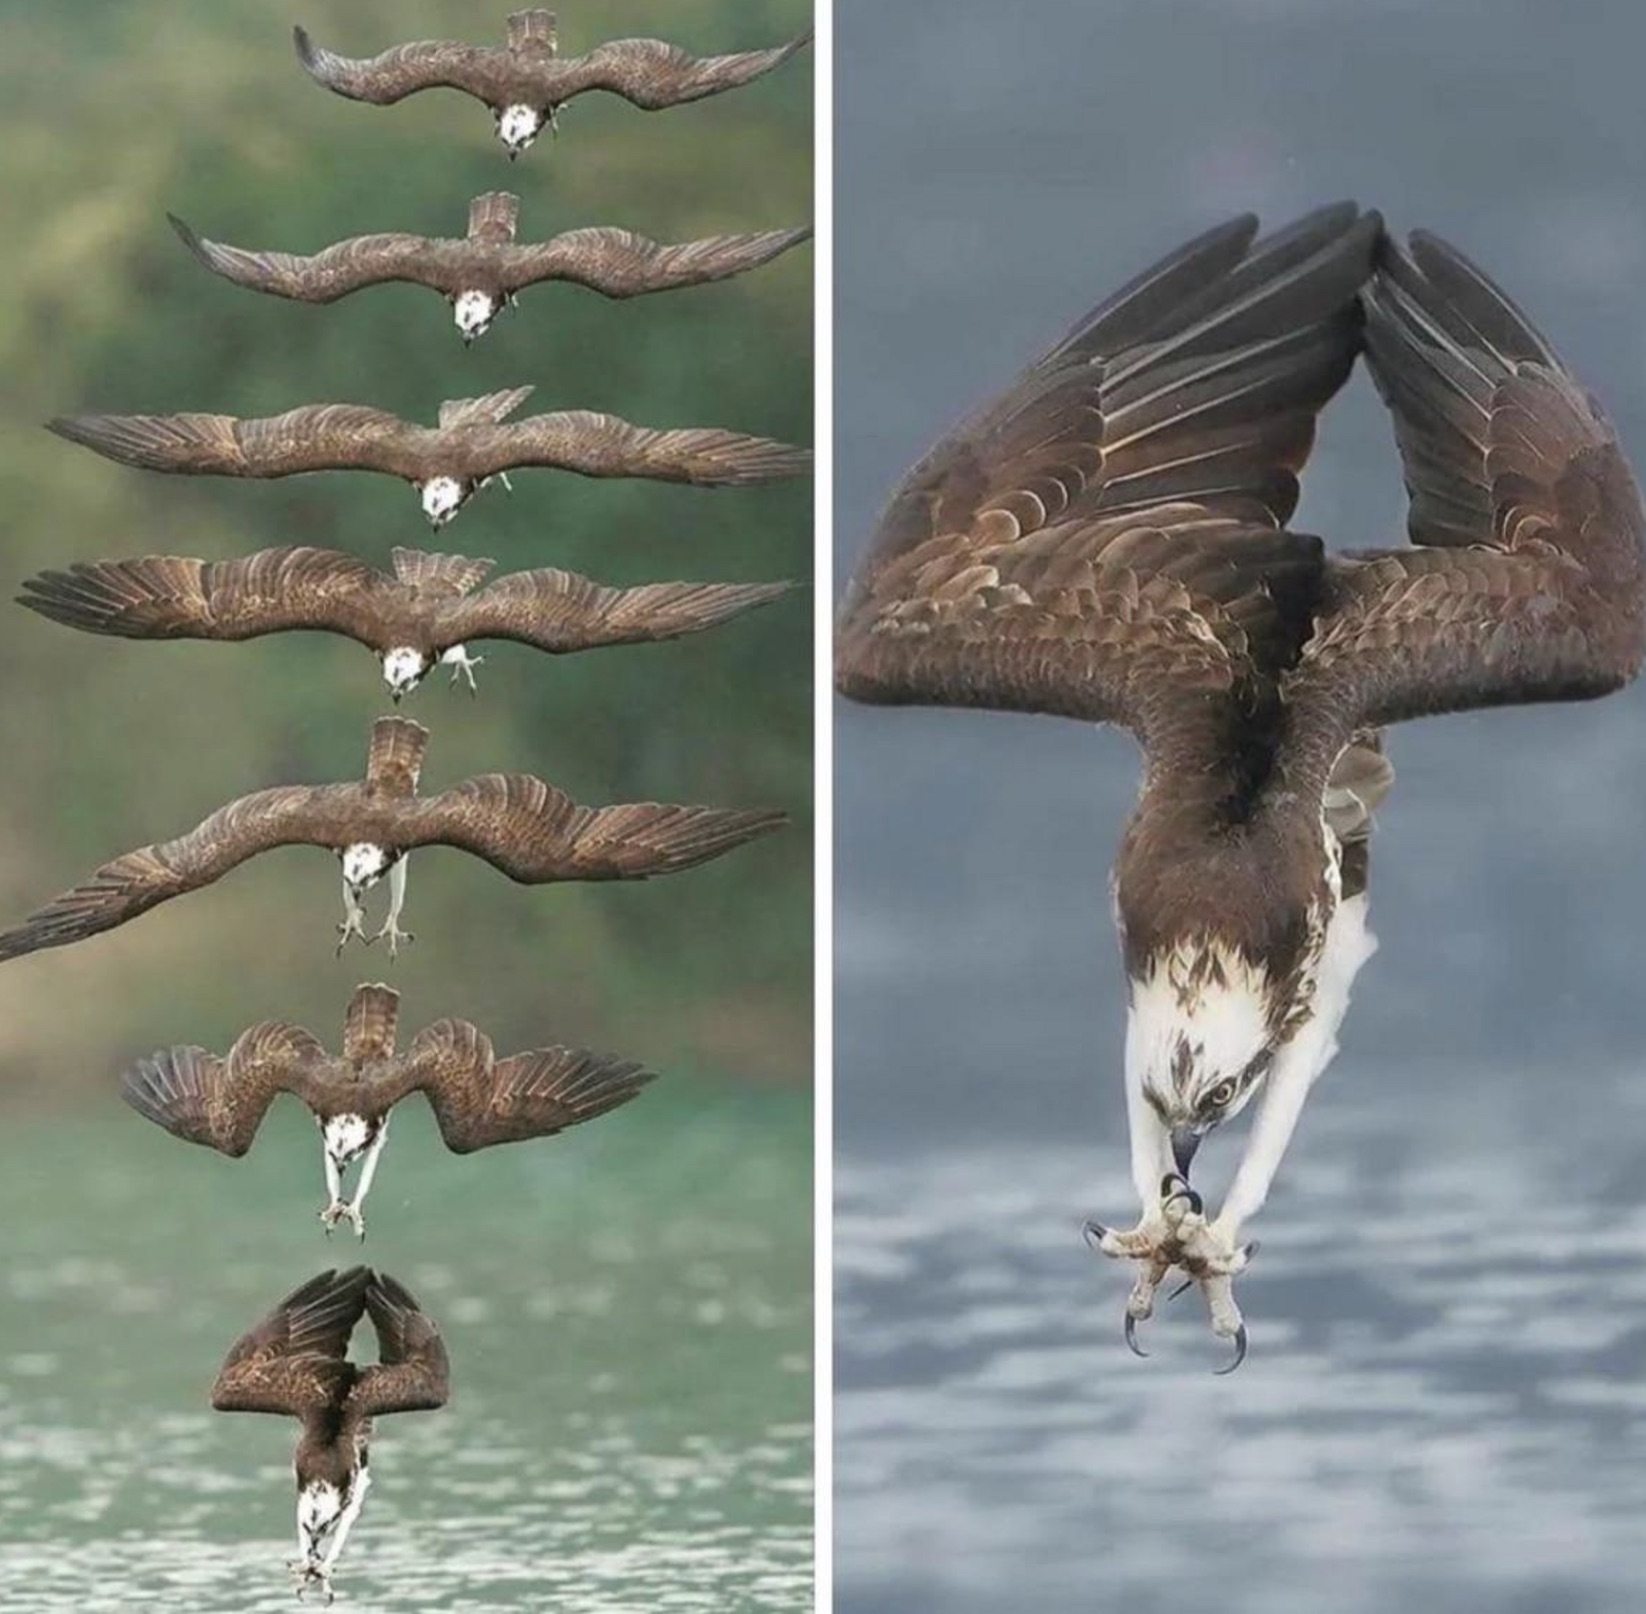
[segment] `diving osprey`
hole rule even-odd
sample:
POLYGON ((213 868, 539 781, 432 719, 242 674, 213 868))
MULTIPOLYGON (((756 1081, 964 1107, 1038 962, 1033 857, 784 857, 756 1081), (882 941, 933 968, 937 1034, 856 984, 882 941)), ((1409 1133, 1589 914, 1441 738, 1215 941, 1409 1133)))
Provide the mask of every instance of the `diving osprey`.
POLYGON ((102 866, 92 877, 0 935, 0 961, 82 940, 125 923, 167 900, 204 888, 257 854, 290 844, 330 848, 341 860, 345 919, 339 926, 338 953, 353 935, 365 940, 361 896, 387 873, 392 893, 388 917, 374 940, 387 936, 391 958, 411 936, 398 927, 406 890, 406 854, 418 846, 448 845, 480 857, 519 884, 642 879, 695 867, 787 823, 785 813, 646 803, 586 808, 538 778, 521 773, 475 776, 432 797, 416 795, 428 730, 404 718, 382 718, 373 727, 364 782, 276 787, 236 799, 180 838, 138 849, 102 866))
POLYGON ((194 257, 219 276, 254 290, 308 303, 328 304, 369 286, 406 281, 440 292, 452 306, 456 326, 467 344, 484 333, 501 310, 514 304, 523 288, 548 280, 566 281, 620 299, 726 279, 765 264, 811 236, 810 228, 717 236, 675 245, 662 245, 639 234, 616 228, 586 228, 563 233, 543 243, 516 244, 519 198, 509 193, 488 193, 471 202, 467 239, 433 239, 407 234, 380 234, 346 239, 312 256, 252 251, 203 239, 177 216, 167 217, 194 257))
POLYGON ((1539 334, 1478 270, 1434 236, 1414 234, 1407 252, 1382 239, 1379 219, 1343 204, 1255 244, 1256 219, 1239 218, 1182 248, 1096 309, 999 399, 928 454, 896 493, 843 607, 838 642, 839 688, 853 699, 1036 711, 1128 726, 1145 750, 1143 792, 1120 847, 1113 892, 1130 994, 1124 1065, 1139 1224, 1127 1232, 1086 1224, 1099 1250, 1140 1264, 1125 1323, 1129 1342, 1174 1265, 1204 1288, 1215 1331, 1244 1356, 1247 1335, 1231 1287, 1251 1255, 1241 1230, 1263 1202, 1310 1087, 1332 1057, 1353 978, 1374 947, 1365 923, 1370 813, 1392 782, 1378 732, 1392 722, 1467 708, 1596 697, 1623 686, 1639 669, 1646 626, 1642 504, 1611 425, 1539 334), (1363 329, 1368 363, 1393 420, 1411 499, 1410 546, 1338 555, 1287 529, 1318 412, 1349 375, 1363 329), (1251 1137, 1220 1213, 1209 1222, 1186 1178, 1200 1140, 1262 1096, 1251 1137))
POLYGON ((744 485, 798 476, 810 469, 810 452, 769 440, 716 429, 653 430, 590 411, 563 411, 503 424, 535 389, 527 386, 472 399, 446 401, 440 407, 437 428, 421 427, 369 406, 331 404, 302 407, 272 418, 251 419, 205 414, 58 418, 47 429, 119 463, 163 472, 265 479, 343 468, 399 476, 417 491, 430 526, 441 527, 484 484, 521 467, 550 467, 598 478, 637 477, 709 486, 744 485))
POLYGON ((557 655, 605 646, 667 640, 707 629, 783 595, 791 585, 670 582, 623 589, 608 588, 573 573, 546 568, 506 576, 476 592, 494 562, 395 548, 393 578, 342 552, 282 546, 221 563, 165 555, 76 566, 27 579, 17 602, 52 620, 89 632, 138 639, 244 640, 284 631, 307 630, 338 633, 369 647, 380 659, 383 679, 394 701, 415 689, 436 665, 446 665, 474 691, 474 670, 485 658, 468 654, 468 643, 486 639, 513 640, 557 655))
POLYGON ((326 1271, 293 1291, 258 1326, 241 1337, 230 1350, 213 1385, 210 1404, 218 1411, 281 1414, 297 1418, 303 1428, 295 1450, 297 1558, 289 1563, 299 1594, 317 1585, 330 1603, 335 1565, 370 1486, 368 1458, 374 1418, 391 1413, 439 1409, 450 1399, 450 1362, 437 1327, 401 1283, 362 1266, 342 1273, 326 1271), (346 1359, 350 1336, 363 1314, 369 1314, 378 1339, 379 1363, 360 1367, 346 1359))
POLYGON ((509 15, 504 47, 484 47, 446 41, 403 44, 366 59, 347 59, 314 44, 301 26, 293 30, 299 60, 315 80, 343 97, 385 106, 430 88, 456 88, 489 106, 499 138, 512 161, 531 145, 545 126, 557 128, 557 110, 574 96, 596 90, 610 91, 644 110, 658 110, 690 102, 744 85, 780 66, 812 40, 811 28, 782 47, 701 59, 659 40, 631 39, 608 42, 580 57, 560 58, 555 13, 534 8, 509 15))
POLYGON ((281 1092, 293 1093, 311 1110, 321 1131, 328 1203, 319 1216, 328 1231, 344 1218, 364 1237, 363 1204, 375 1174, 394 1106, 414 1091, 426 1094, 447 1149, 460 1154, 514 1141, 550 1136, 628 1103, 655 1077, 640 1065, 558 1045, 497 1059, 490 1039, 467 1021, 445 1018, 419 1032, 405 1052, 396 1053, 399 994, 384 984, 357 987, 348 1009, 341 1056, 332 1056, 308 1030, 291 1024, 264 1021, 242 1033, 224 1058, 193 1045, 168 1048, 138 1062, 122 1078, 122 1095, 134 1109, 175 1136, 237 1159, 247 1153, 270 1105, 281 1092), (342 1200, 342 1174, 364 1156, 353 1199, 342 1200))

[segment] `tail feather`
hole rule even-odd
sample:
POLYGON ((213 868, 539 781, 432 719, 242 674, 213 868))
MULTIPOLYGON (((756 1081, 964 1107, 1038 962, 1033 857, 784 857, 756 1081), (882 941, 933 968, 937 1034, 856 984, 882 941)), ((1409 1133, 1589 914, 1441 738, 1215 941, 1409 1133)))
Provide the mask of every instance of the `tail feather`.
POLYGON ((390 796, 404 798, 416 794, 429 731, 420 724, 408 719, 391 717, 378 719, 372 730, 365 781, 368 788, 390 796))
POLYGON ((468 237, 472 241, 498 243, 512 243, 516 237, 520 200, 518 196, 508 192, 488 192, 473 199, 470 204, 468 237))
POLYGON ((461 556, 440 554, 404 548, 395 548, 391 552, 395 574, 399 581, 411 587, 437 587, 447 589, 459 595, 468 595, 482 582, 496 564, 490 558, 474 559, 461 556))
POLYGON ((344 1030, 344 1054, 352 1061, 388 1060, 395 1052, 399 997, 398 992, 381 982, 358 986, 349 1005, 344 1030))
POLYGON ((445 428, 500 424, 519 409, 536 388, 528 385, 473 398, 444 401, 439 407, 438 426, 445 428))

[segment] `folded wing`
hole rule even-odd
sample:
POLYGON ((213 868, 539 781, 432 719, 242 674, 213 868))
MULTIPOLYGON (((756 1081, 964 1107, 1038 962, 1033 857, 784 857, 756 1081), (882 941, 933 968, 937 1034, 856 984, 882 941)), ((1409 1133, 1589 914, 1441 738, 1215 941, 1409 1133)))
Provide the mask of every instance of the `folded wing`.
POLYGON ((1466 708, 1594 697, 1634 677, 1646 646, 1646 521, 1634 479, 1607 416, 1510 300, 1455 249, 1421 232, 1412 236, 1409 253, 1387 243, 1365 296, 1368 363, 1393 420, 1409 493, 1411 547, 1332 558, 1317 628, 1286 688, 1298 748, 1312 748, 1325 768, 1353 729, 1466 708))
POLYGON ((495 1061, 490 1042, 466 1021, 443 1020, 421 1032, 411 1048, 412 1085, 426 1092, 447 1148, 463 1154, 506 1142, 549 1136, 614 1109, 636 1096, 655 1076, 640 1065, 581 1050, 555 1046, 495 1061))
POLYGON ((1293 511, 1318 412, 1347 378, 1359 343, 1358 295, 1381 223, 1346 203, 1314 214, 1262 241, 1249 215, 1192 241, 1099 306, 999 398, 937 445, 899 487, 843 600, 836 647, 839 688, 857 700, 1047 712, 1127 725, 1154 746, 1163 721, 1195 709, 1204 716, 1264 702, 1305 636, 1322 553, 1317 541, 1280 530, 1293 511), (1171 690, 1205 695, 1199 704, 1164 698, 1171 690))
POLYGON ((450 1393, 450 1363, 438 1329, 408 1290, 387 1274, 372 1274, 363 1300, 377 1333, 380 1362, 360 1370, 344 1406, 345 1432, 374 1416, 399 1412, 436 1409, 446 1404, 450 1393))
POLYGON ((350 1334, 364 1311, 371 1272, 363 1267, 340 1273, 330 1269, 291 1292, 256 1328, 241 1337, 229 1352, 215 1382, 211 1399, 215 1410, 278 1413, 310 1420, 323 1414, 344 1392, 354 1372, 345 1358, 350 1334))

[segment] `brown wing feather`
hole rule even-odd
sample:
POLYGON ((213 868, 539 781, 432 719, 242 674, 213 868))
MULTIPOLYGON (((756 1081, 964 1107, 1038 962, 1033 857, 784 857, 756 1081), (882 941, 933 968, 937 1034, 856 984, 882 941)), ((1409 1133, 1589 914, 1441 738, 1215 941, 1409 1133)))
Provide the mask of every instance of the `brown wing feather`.
POLYGON ((452 42, 415 42, 393 47, 371 58, 346 58, 315 44, 303 27, 294 27, 294 44, 301 64, 316 81, 341 96, 378 105, 390 105, 412 94, 435 87, 455 88, 485 100, 497 66, 498 50, 452 42))
POLYGON ((375 603, 389 581, 365 563, 337 551, 281 546, 242 559, 219 562, 168 556, 74 565, 65 572, 46 572, 26 581, 17 602, 53 620, 89 632, 138 639, 243 640, 282 631, 313 629, 340 633, 371 646, 375 603))
POLYGON ((348 1339, 366 1307, 366 1294, 372 1275, 365 1267, 340 1273, 330 1269, 291 1292, 257 1327, 242 1336, 231 1348, 213 1386, 211 1400, 215 1410, 281 1413, 311 1421, 334 1409, 354 1377, 346 1358, 348 1339))
POLYGON ((1313 750, 1316 769, 1328 768, 1352 729, 1464 708, 1595 697, 1632 679, 1646 650, 1646 521, 1638 490, 1609 420, 1516 307, 1462 255, 1431 236, 1416 234, 1409 255, 1387 244, 1366 296, 1368 361, 1393 420, 1411 499, 1411 547, 1333 559, 1318 625, 1287 688, 1297 748, 1313 750))
POLYGON ((579 805, 558 789, 533 776, 492 774, 474 778, 411 807, 403 819, 405 846, 448 844, 478 855, 520 884, 574 880, 641 879, 694 867, 786 824, 785 813, 643 803, 594 808, 579 805))
MULTIPOLYGON (((418 1083, 428 1095, 444 1142, 454 1153, 466 1153, 504 1143, 550 1136, 621 1106, 633 1098, 656 1077, 640 1065, 579 1049, 552 1047, 484 1063, 430 1061, 429 1072, 418 1083)), ((422 1035, 440 1037, 444 1022, 422 1035)))
POLYGON ((358 799, 359 786, 282 786, 248 795, 221 808, 184 836, 128 853, 99 868, 89 880, 54 899, 19 925, 0 934, 0 961, 47 948, 70 944, 122 925, 163 902, 207 886, 260 852, 291 844, 330 845, 336 833, 336 810, 358 799))
POLYGON ((415 430, 387 413, 368 406, 329 404, 302 407, 275 417, 256 419, 189 413, 164 416, 89 416, 49 421, 47 429, 121 464, 177 474, 210 474, 252 478, 275 478, 327 469, 398 470, 395 453, 415 430))
POLYGON ((727 279, 766 264, 812 236, 811 228, 723 235, 667 246, 642 235, 618 228, 595 227, 566 232, 544 243, 514 247, 500 254, 504 284, 512 291, 549 279, 573 282, 610 298, 619 299, 727 279))
POLYGON ((380 1363, 359 1370, 344 1409, 344 1435, 371 1417, 398 1412, 438 1409, 446 1404, 450 1394, 450 1361, 437 1326, 407 1289, 387 1274, 374 1274, 363 1299, 377 1334, 380 1363))
POLYGON ((164 1049, 130 1067, 122 1077, 122 1097, 137 1111, 178 1138, 212 1148, 235 1159, 246 1154, 274 1097, 288 1091, 312 1104, 311 1071, 326 1058, 325 1049, 303 1028, 277 1022, 266 1022, 244 1031, 224 1060, 194 1045, 164 1049))
POLYGON ((215 274, 238 285, 264 293, 316 304, 329 304, 371 285, 404 281, 444 289, 444 279, 438 272, 449 244, 410 234, 386 233, 346 239, 311 255, 245 249, 203 238, 178 217, 167 214, 173 228, 196 259, 215 274))
POLYGON ((741 485, 799 476, 811 470, 810 451, 762 438, 716 429, 656 430, 635 425, 614 416, 585 411, 567 411, 534 416, 518 423, 476 428, 464 436, 463 451, 467 471, 478 478, 526 466, 558 468, 591 477, 639 477, 704 485, 741 485))
POLYGON ((791 585, 669 582, 624 589, 608 588, 580 575, 551 568, 507 575, 469 598, 454 601, 439 614, 439 639, 454 644, 489 638, 522 642, 552 653, 566 653, 604 646, 666 640, 704 630, 784 595, 791 585))
POLYGON ((552 83, 557 102, 591 90, 606 90, 645 110, 656 110, 691 102, 747 84, 780 66, 812 41, 810 28, 784 45, 770 49, 701 58, 671 44, 655 39, 629 39, 605 43, 582 57, 566 62, 552 83))
POLYGON ((898 489, 842 605, 837 645, 838 685, 853 699, 1038 711, 1127 724, 1153 747, 1166 742, 1160 725, 1192 716, 1197 730, 1272 696, 1273 676, 1297 654, 1322 561, 1318 541, 1279 531, 1293 510, 1318 411, 1347 378, 1358 344, 1358 294, 1381 224, 1346 204, 1323 210, 1254 245, 1257 220, 1240 218, 1187 244, 1100 305, 998 399, 931 450, 898 489), (1212 697, 1196 704, 1169 699, 1174 688, 1212 697))

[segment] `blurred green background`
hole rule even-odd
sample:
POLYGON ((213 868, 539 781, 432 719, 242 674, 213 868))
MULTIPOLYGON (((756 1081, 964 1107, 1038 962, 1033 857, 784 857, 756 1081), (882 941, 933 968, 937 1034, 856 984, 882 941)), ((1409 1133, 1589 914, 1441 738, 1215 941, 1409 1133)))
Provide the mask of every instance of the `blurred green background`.
MULTIPOLYGON (((392 966, 380 947, 333 957, 338 868, 314 850, 280 851, 106 936, 0 967, 0 1219, 14 1230, 0 1273, 0 1577, 7 1609, 290 1608, 291 1425, 210 1413, 206 1395, 225 1349, 285 1292, 323 1267, 367 1259, 411 1284, 451 1342, 454 1404, 437 1416, 385 1420, 372 1449, 376 1487, 342 1561, 338 1595, 357 1607, 541 1608, 550 1594, 584 1609, 809 1609, 811 1522, 811 589, 685 641, 559 658, 488 645, 477 700, 435 678, 401 708, 431 728, 425 790, 489 769, 535 771, 587 803, 643 799, 787 808, 795 826, 698 870, 644 884, 526 889, 456 852, 414 857, 405 922, 419 938, 392 966), (335 1047, 352 987, 382 977, 401 989, 403 1037, 446 1013, 473 1018, 504 1051, 569 1041, 643 1060, 665 1077, 630 1107, 561 1138, 458 1159, 444 1152, 420 1103, 398 1120, 368 1207, 368 1241, 322 1237, 319 1140, 293 1100, 280 1101, 247 1161, 228 1162, 147 1126, 115 1097, 122 1066, 156 1046, 191 1041, 221 1050, 254 1020, 294 1019, 335 1047)), ((471 196, 504 187, 522 195, 522 239, 608 223, 671 241, 810 221, 812 65, 808 51, 760 84, 656 115, 595 95, 565 108, 562 134, 509 165, 479 103, 437 91, 384 110, 344 101, 310 82, 292 56, 291 24, 349 55, 420 37, 501 39, 505 10, 438 0, 79 0, 48 6, 0 0, 0 462, 6 593, 38 568, 151 552, 227 557, 290 541, 346 548, 384 566, 396 543, 493 557, 502 571, 556 563, 616 585, 668 579, 809 579, 811 486, 702 490, 529 472, 485 492, 432 542, 411 491, 389 479, 339 474, 263 484, 160 476, 112 465, 39 429, 57 413, 202 410, 257 416, 320 400, 361 401, 432 423, 441 400, 535 382, 532 410, 589 406, 650 425, 713 425, 811 443, 811 247, 736 281, 614 305, 571 286, 538 286, 466 351, 439 296, 412 287, 376 288, 325 309, 260 297, 207 275, 172 236, 166 211, 234 245, 306 252, 372 230, 462 235, 471 196)), ((276 782, 359 778, 370 722, 388 708, 372 655, 347 641, 297 634, 240 645, 146 644, 75 634, 10 605, 0 656, 0 923, 11 923, 118 852, 181 832, 228 798, 276 782)), ((780 43, 808 21, 796 0, 588 0, 559 6, 563 49, 647 33, 711 54, 780 43)))
MULTIPOLYGON (((37 568, 149 552, 228 557, 286 541, 340 547, 382 564, 395 543, 495 557, 499 572, 552 562, 616 585, 669 578, 804 579, 810 574, 810 483, 712 491, 529 471, 479 497, 432 541, 410 490, 387 478, 341 473, 270 483, 166 477, 115 466, 39 430, 56 413, 204 410, 256 416, 319 400, 362 401, 431 423, 441 400, 535 382, 534 410, 590 406, 650 425, 716 425, 810 443, 811 246, 738 280, 616 304, 567 286, 537 286, 466 351, 440 297, 412 286, 373 288, 328 308, 269 299, 217 280, 192 261, 165 223, 168 209, 219 241, 302 252, 377 229, 461 236, 470 197, 496 187, 520 193, 522 240, 594 223, 627 226, 666 241, 810 220, 811 53, 751 87, 655 115, 599 94, 566 107, 560 133, 508 164, 480 103, 440 90, 382 109, 342 100, 309 81, 292 56, 290 26, 300 19, 320 43, 359 56, 411 37, 501 38, 504 12, 446 0, 79 1, 47 7, 6 2, 0 82, 0 357, 7 379, 0 433, 7 591, 37 568)), ((810 586, 732 625, 675 643, 551 659, 518 647, 489 646, 478 701, 434 678, 403 709, 432 729, 425 790, 489 769, 535 771, 589 803, 642 798, 788 808, 796 827, 701 870, 634 887, 517 888, 475 860, 439 851, 414 859, 406 919, 419 940, 392 968, 380 948, 334 960, 328 939, 339 910, 335 865, 314 851, 278 852, 111 935, 0 969, 0 1102, 102 1102, 126 1056, 177 1040, 219 1047, 254 1019, 293 1018, 333 1042, 351 985, 384 975, 402 990, 411 1028, 449 1012, 472 1017, 506 1049, 560 1039, 610 1047, 666 1072, 802 1085, 810 1076, 810 586)), ((224 800, 270 783, 359 777, 370 720, 387 708, 370 654, 345 641, 295 634, 239 646, 142 644, 75 634, 13 607, 1 646, 0 913, 9 924, 119 851, 183 831, 224 800)), ((607 0, 560 8, 562 50, 575 55, 607 37, 655 33, 703 53, 767 46, 798 33, 808 13, 792 0, 607 0)))

